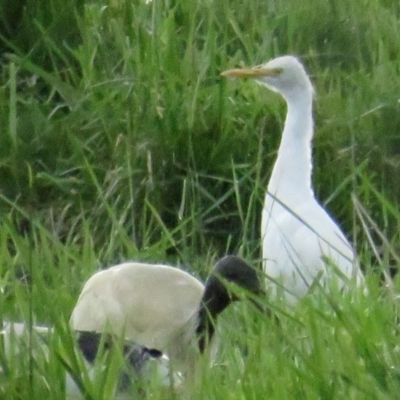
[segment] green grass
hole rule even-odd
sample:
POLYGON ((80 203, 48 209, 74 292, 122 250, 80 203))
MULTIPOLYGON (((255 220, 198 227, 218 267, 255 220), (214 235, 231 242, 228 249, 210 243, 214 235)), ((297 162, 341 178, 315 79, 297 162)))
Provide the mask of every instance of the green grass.
MULTIPOLYGON (((382 275, 398 265, 400 173, 398 152, 400 135, 399 103, 400 11, 398 1, 303 1, 279 0, 274 2, 146 1, 74 2, 25 0, 0 2, 0 127, 0 278, 2 293, 0 313, 3 320, 23 320, 60 327, 52 345, 50 362, 37 353, 34 364, 11 362, 8 377, 1 376, 0 397, 24 399, 39 398, 62 398, 63 366, 55 354, 68 354, 69 332, 64 328, 83 283, 97 268, 126 260, 157 261, 180 265, 204 279, 212 263, 222 254, 234 252, 259 265, 259 227, 263 195, 278 147, 285 114, 283 100, 251 82, 227 82, 218 75, 225 69, 242 65, 255 65, 281 54, 301 55, 316 87, 314 158, 314 184, 316 193, 355 244, 368 280, 370 296, 314 296, 286 315, 279 304, 271 305, 282 319, 280 325, 241 307, 226 312, 219 327, 221 346, 214 368, 205 367, 193 398, 277 398, 387 399, 399 397, 397 281, 384 288, 378 285, 382 275), (29 368, 35 373, 31 386, 29 368)), ((0 349, 0 361, 4 369, 8 362, 0 349)), ((153 398, 166 396, 155 391, 153 398)))

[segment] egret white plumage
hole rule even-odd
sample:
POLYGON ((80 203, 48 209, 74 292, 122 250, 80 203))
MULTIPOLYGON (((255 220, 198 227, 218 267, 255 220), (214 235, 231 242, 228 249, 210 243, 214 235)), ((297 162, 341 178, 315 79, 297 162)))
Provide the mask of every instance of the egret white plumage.
POLYGON ((356 261, 353 249, 337 224, 315 198, 311 184, 312 172, 312 152, 311 148, 313 133, 312 104, 313 98, 313 86, 302 65, 296 57, 284 56, 272 60, 261 66, 253 68, 228 70, 221 74, 226 77, 251 78, 258 83, 282 95, 287 104, 287 114, 278 154, 266 192, 261 225, 263 263, 265 273, 276 283, 273 288, 283 287, 287 299, 293 302, 304 296, 316 278, 321 276, 321 283, 336 276, 339 287, 343 286, 343 281, 339 276, 361 282, 363 278, 356 261))
POLYGON ((218 261, 208 277, 205 286, 198 280, 184 271, 170 266, 138 263, 124 263, 96 273, 86 282, 71 316, 70 322, 71 328, 78 331, 105 332, 116 335, 123 334, 126 339, 149 349, 155 349, 169 356, 172 369, 180 371, 189 376, 193 375, 198 353, 202 353, 214 334, 214 322, 219 314, 236 298, 225 281, 232 283, 252 293, 259 293, 262 289, 256 271, 238 257, 228 256, 218 261), (193 346, 193 339, 197 340, 197 346, 193 346))

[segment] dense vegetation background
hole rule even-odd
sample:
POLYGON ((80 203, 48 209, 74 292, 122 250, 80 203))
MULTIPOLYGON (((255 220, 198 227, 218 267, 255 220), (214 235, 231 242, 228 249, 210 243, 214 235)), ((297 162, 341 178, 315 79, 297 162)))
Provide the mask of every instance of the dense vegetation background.
MULTIPOLYGON (((203 0, 123 1, 1 0, 0 5, 0 270, 2 294, 0 313, 7 319, 28 318, 52 324, 67 318, 83 282, 96 268, 129 259, 176 263, 203 276, 216 257, 234 251, 257 263, 259 256, 259 224, 263 195, 276 154, 285 115, 285 104, 279 97, 250 82, 223 81, 218 74, 225 69, 241 65, 252 66, 286 53, 300 56, 315 83, 314 187, 318 196, 354 242, 366 271, 373 270, 372 280, 397 262, 400 185, 400 4, 395 0, 345 1, 285 0, 240 2, 203 0)), ((370 364, 363 359, 364 367, 378 368, 379 379, 374 398, 389 398, 392 387, 385 379, 391 362, 373 359, 370 364)), ((362 391, 350 397, 344 378, 338 375, 337 398, 356 398, 362 391)), ((281 399, 287 383, 284 375, 269 392, 281 399)), ((310 384, 304 398, 322 395, 327 387, 310 384)), ((381 308, 394 313, 397 306, 390 302, 381 308)), ((376 337, 388 338, 388 332, 376 330, 376 337)), ((385 315, 380 308, 373 315, 385 315)))

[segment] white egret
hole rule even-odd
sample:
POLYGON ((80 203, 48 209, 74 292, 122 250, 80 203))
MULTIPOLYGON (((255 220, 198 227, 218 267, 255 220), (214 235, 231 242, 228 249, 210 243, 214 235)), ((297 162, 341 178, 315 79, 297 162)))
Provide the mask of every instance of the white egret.
POLYGON ((168 356, 173 371, 180 371, 189 376, 193 375, 198 353, 202 353, 214 334, 214 322, 219 314, 237 297, 233 295, 227 282, 238 286, 252 293, 260 293, 261 287, 256 271, 239 258, 234 256, 226 256, 217 262, 207 279, 205 286, 198 280, 184 271, 170 266, 138 263, 131 262, 117 265, 97 273, 86 282, 71 316, 70 323, 72 329, 79 331, 104 332, 116 335, 123 334, 126 339, 149 349, 155 349, 168 356), (193 346, 193 339, 197 340, 197 345, 193 346))
POLYGON ((353 249, 337 224, 315 198, 311 184, 312 172, 312 152, 313 122, 312 113, 313 87, 301 63, 294 56, 283 56, 272 60, 262 66, 246 69, 233 69, 222 73, 224 77, 251 78, 260 84, 282 95, 287 104, 287 114, 278 154, 267 189, 262 215, 261 237, 264 272, 277 284, 272 285, 277 292, 280 287, 285 298, 291 302, 295 302, 306 294, 313 282, 317 279, 325 282, 335 276, 340 288, 346 279, 353 279, 359 284, 363 278, 356 262, 353 249))

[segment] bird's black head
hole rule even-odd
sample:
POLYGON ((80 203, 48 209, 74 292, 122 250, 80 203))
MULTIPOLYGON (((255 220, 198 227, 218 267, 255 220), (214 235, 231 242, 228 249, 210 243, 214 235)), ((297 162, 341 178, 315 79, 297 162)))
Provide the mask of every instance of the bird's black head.
POLYGON ((202 302, 199 313, 199 324, 197 328, 197 333, 199 336, 199 345, 200 351, 204 350, 206 343, 212 338, 214 331, 214 323, 217 317, 231 302, 239 299, 238 292, 242 289, 255 295, 259 295, 263 292, 261 282, 256 270, 250 266, 240 258, 235 256, 226 256, 218 261, 210 273, 206 281, 202 302))
POLYGON ((211 271, 205 283, 205 290, 203 296, 203 302, 211 314, 215 316, 224 310, 231 302, 239 299, 237 295, 241 289, 256 295, 263 293, 261 282, 256 270, 238 257, 230 255, 224 257, 218 261, 211 271))
POLYGON ((221 282, 229 294, 232 300, 237 300, 237 296, 230 289, 230 284, 233 284, 247 291, 257 295, 262 293, 262 286, 257 271, 240 258, 235 256, 230 255, 219 260, 211 272, 206 282, 206 286, 214 282, 221 282))

